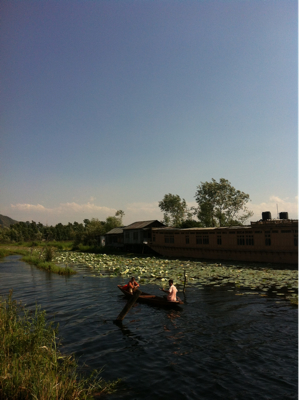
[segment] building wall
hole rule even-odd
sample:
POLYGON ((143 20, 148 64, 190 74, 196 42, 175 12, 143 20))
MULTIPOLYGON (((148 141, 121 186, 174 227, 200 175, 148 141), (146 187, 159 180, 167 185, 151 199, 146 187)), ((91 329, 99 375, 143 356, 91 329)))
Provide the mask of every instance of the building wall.
POLYGON ((151 248, 160 254, 169 257, 177 257, 200 258, 230 260, 249 261, 283 263, 298 263, 298 226, 297 221, 284 221, 278 220, 273 222, 261 223, 255 223, 248 227, 226 228, 217 228, 173 230, 169 229, 154 229, 152 233, 152 242, 149 244, 151 248))
POLYGON ((106 246, 121 247, 123 246, 123 234, 108 234, 110 235, 106 235, 106 240, 105 238, 106 246))
POLYGON ((141 229, 137 229, 135 230, 134 229, 130 230, 124 231, 124 244, 139 244, 143 243, 143 232, 141 229))

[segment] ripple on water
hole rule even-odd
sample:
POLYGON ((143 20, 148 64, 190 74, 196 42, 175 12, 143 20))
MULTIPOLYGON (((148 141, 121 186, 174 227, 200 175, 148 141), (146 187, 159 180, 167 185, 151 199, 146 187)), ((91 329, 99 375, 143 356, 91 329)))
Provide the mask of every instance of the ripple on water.
MULTIPOLYGON (((64 353, 75 352, 81 363, 97 369, 106 366, 102 376, 107 379, 122 377, 125 381, 124 390, 109 397, 109 399, 209 399, 297 399, 297 310, 284 302, 278 304, 271 299, 257 296, 235 296, 235 292, 226 291, 216 287, 186 288, 186 303, 181 310, 166 310, 137 304, 126 317, 121 327, 112 323, 124 306, 125 301, 117 289, 118 278, 97 279, 85 268, 81 266, 77 275, 66 277, 47 273, 20 261, 18 256, 10 256, 0 263, 0 294, 6 296, 12 287, 14 291, 14 297, 33 307, 38 304, 47 311, 48 318, 59 323, 64 353)), ((144 291, 159 293, 155 286, 146 285, 144 291)))

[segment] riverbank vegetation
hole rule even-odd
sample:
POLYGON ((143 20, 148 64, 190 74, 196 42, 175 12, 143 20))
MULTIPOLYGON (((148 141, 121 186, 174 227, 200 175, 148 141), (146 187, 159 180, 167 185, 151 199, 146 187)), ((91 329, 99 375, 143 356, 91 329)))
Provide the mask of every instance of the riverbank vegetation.
POLYGON ((71 355, 64 355, 59 351, 60 344, 57 339, 58 329, 52 323, 46 324, 46 314, 37 307, 33 314, 20 303, 12 299, 12 292, 7 299, 0 298, 0 399, 18 399, 69 400, 92 399, 94 395, 98 395, 115 391, 119 381, 111 382, 105 382, 100 376, 100 371, 95 371, 89 376, 85 376, 81 373, 75 358, 71 355))
POLYGON ((39 256, 29 255, 21 257, 23 258, 21 259, 29 264, 35 266, 38 268, 46 270, 46 271, 56 273, 60 275, 67 275, 76 274, 77 272, 73 269, 67 266, 59 266, 57 265, 53 262, 48 261, 44 261, 44 260, 39 258, 39 256))
POLYGON ((17 254, 22 256, 22 260, 28 263, 28 264, 36 266, 36 267, 44 270, 62 275, 67 275, 76 274, 77 272, 73 269, 67 265, 59 265, 51 260, 56 256, 51 246, 36 248, 22 248, 22 246, 2 246, 0 249, 0 259, 8 256, 17 254))

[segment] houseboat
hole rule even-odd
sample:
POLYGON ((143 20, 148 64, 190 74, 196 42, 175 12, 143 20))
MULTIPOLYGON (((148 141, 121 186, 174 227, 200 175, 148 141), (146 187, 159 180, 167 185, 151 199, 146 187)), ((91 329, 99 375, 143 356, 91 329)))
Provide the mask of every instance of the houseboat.
POLYGON ((272 219, 264 218, 257 222, 251 222, 251 225, 243 226, 177 229, 168 227, 164 228, 152 228, 152 240, 147 245, 160 255, 168 257, 177 257, 220 260, 230 260, 294 264, 298 264, 298 220, 282 219, 272 219))

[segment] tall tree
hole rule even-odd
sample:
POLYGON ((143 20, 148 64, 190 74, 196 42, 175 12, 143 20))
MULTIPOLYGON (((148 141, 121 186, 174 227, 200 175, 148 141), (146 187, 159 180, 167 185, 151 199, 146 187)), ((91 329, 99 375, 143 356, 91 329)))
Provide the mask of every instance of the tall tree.
POLYGON ((120 222, 121 226, 122 224, 122 220, 125 214, 123 210, 117 210, 115 214, 115 216, 119 218, 120 222))
POLYGON ((187 206, 185 199, 181 199, 179 195, 174 195, 169 193, 164 196, 163 200, 159 202, 159 206, 162 212, 164 212, 164 219, 163 221, 165 225, 170 225, 175 227, 179 227, 184 220, 188 211, 187 206))
POLYGON ((246 206, 248 201, 250 201, 249 195, 234 188, 228 180, 221 178, 218 183, 214 178, 211 182, 202 182, 197 188, 195 196, 198 207, 197 216, 200 222, 206 227, 213 226, 221 226, 242 225, 249 217, 253 215, 253 212, 248 210, 246 206))
POLYGON ((119 227, 122 225, 120 218, 119 218, 115 216, 109 216, 106 218, 105 227, 105 232, 109 232, 111 229, 119 227))

